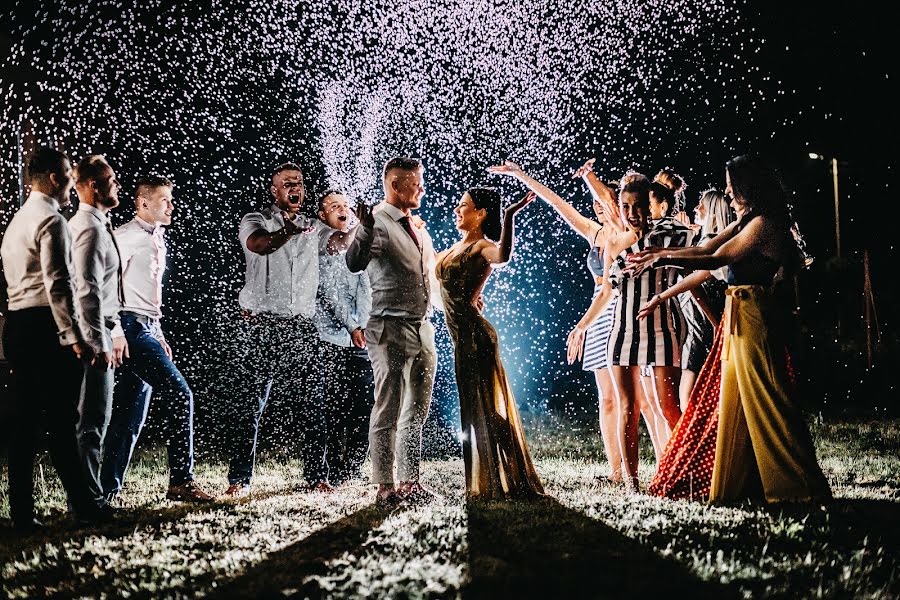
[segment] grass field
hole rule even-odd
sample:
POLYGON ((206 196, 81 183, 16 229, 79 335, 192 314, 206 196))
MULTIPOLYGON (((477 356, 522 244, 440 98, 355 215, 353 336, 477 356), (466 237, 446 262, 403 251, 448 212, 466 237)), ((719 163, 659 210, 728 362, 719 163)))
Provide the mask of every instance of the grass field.
MULTIPOLYGON (((119 522, 96 529, 75 528, 66 518, 60 485, 43 458, 38 481, 39 509, 55 527, 45 535, 15 538, 6 520, 0 530, 0 578, 3 594, 10 597, 220 597, 253 596, 436 598, 527 597, 560 598, 603 597, 759 597, 894 598, 900 596, 898 549, 900 538, 900 421, 812 423, 819 455, 837 498, 831 505, 776 510, 752 506, 716 507, 633 495, 594 482, 595 476, 607 472, 594 432, 573 430, 545 420, 527 423, 538 468, 552 499, 528 504, 496 503, 467 506, 462 497, 462 461, 434 461, 424 465, 424 481, 445 496, 443 504, 385 511, 372 506, 373 489, 360 480, 328 496, 303 492, 299 463, 264 459, 257 469, 255 502, 243 505, 188 506, 165 501, 164 452, 144 451, 130 470, 128 490, 132 510, 119 522)), ((224 490, 225 464, 201 462, 197 477, 208 489, 224 490)), ((4 473, 0 517, 9 518, 4 473)), ((652 473, 653 463, 641 464, 645 478, 652 473)))

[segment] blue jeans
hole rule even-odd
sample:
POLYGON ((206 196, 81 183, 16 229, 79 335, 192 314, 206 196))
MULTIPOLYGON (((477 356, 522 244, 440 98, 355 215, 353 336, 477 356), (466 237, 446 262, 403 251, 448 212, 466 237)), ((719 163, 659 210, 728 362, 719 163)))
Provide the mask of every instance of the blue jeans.
POLYGON ((131 356, 117 372, 118 380, 115 388, 112 415, 104 442, 104 456, 101 468, 101 483, 105 494, 110 495, 119 492, 136 443, 147 417, 151 395, 155 390, 159 400, 165 403, 163 414, 171 485, 180 485, 193 479, 193 395, 184 377, 168 356, 159 340, 161 330, 158 322, 132 313, 123 312, 120 317, 131 356))

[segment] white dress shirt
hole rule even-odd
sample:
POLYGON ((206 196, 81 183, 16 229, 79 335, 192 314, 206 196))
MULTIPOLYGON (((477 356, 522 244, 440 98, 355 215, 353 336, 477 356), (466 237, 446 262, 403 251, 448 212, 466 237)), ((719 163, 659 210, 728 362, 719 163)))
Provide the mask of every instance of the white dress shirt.
POLYGON ((112 351, 111 330, 119 324, 119 312, 121 308, 119 293, 119 278, 120 258, 109 227, 109 216, 91 205, 80 203, 76 214, 68 222, 73 242, 73 260, 75 267, 76 306, 84 339, 98 353, 112 351))
MULTIPOLYGON (((162 281, 166 265, 166 246, 163 227, 159 225, 152 225, 137 217, 114 231, 119 250, 122 264, 124 299, 123 311, 145 316, 158 321, 162 316, 162 281)), ((119 326, 113 332, 113 338, 124 335, 119 326)))
POLYGON ((32 191, 21 208, 13 217, 4 235, 0 251, 7 288, 9 310, 14 311, 37 307, 50 307, 57 326, 60 343, 65 346, 79 342, 81 337, 74 302, 74 284, 70 234, 65 218, 60 214, 57 200, 40 192, 32 191))
POLYGON ((372 317, 393 317, 413 319, 428 318, 432 313, 432 306, 441 307, 435 302, 435 254, 431 237, 424 227, 412 227, 419 241, 418 247, 399 221, 404 215, 401 210, 383 201, 373 209, 375 225, 369 228, 360 225, 355 237, 346 254, 346 262, 351 272, 367 271, 372 287, 372 317))
POLYGON ((298 228, 313 228, 309 233, 299 233, 294 235, 282 246, 270 254, 261 255, 249 250, 246 244, 249 237, 257 231, 273 232, 284 228, 284 220, 278 207, 274 204, 268 208, 245 215, 241 220, 238 237, 246 260, 245 284, 239 294, 239 304, 241 308, 255 314, 264 313, 284 317, 301 316, 312 320, 316 311, 316 297, 319 280, 319 233, 324 229, 331 229, 319 220, 313 220, 301 215, 296 217, 298 228))

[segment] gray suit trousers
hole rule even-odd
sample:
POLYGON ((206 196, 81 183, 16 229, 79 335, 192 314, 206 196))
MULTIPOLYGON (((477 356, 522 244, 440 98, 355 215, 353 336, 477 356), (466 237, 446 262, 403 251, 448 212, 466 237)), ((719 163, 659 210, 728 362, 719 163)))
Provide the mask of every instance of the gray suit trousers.
POLYGON ((370 420, 369 439, 372 464, 372 482, 378 484, 418 481, 422 442, 422 429, 429 411, 435 374, 436 358, 433 325, 428 321, 386 317, 371 317, 366 325, 365 338, 375 378, 375 401, 370 420))

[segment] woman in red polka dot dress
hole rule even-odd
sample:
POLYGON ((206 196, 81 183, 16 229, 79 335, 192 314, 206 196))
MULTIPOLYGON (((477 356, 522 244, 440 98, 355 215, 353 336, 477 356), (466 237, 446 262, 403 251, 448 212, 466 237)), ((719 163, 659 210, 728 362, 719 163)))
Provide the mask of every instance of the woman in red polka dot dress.
MULTIPOLYGON (((704 502, 709 500, 715 460, 719 419, 719 408, 721 391, 722 355, 723 341, 725 337, 725 320, 723 316, 718 326, 711 350, 698 375, 690 396, 688 404, 675 428, 659 462, 658 469, 648 489, 649 494, 675 500, 686 499, 704 502)), ((658 296, 651 299, 637 317, 642 318, 651 313, 658 303, 676 295, 695 288, 712 278, 725 278, 725 271, 719 268, 718 272, 702 270, 695 271, 658 296)), ((732 201, 732 205, 739 220, 745 213, 745 206, 732 201)), ((789 355, 785 352, 789 380, 793 384, 794 374, 789 355)))
MULTIPOLYGON (((659 461, 657 472, 648 490, 649 494, 674 499, 687 499, 704 500, 708 497, 716 449, 721 365, 721 335, 718 327, 712 345, 691 389, 689 399, 659 461)), ((676 296, 690 296, 693 289, 699 288, 704 301, 697 303, 702 312, 714 325, 721 319, 724 302, 724 288, 712 284, 712 279, 724 279, 725 274, 723 269, 716 275, 709 271, 697 271, 682 279, 662 294, 653 297, 642 309, 638 316, 641 320, 651 313, 659 303, 676 296)), ((732 215, 723 214, 714 219, 704 218, 703 211, 697 211, 701 227, 700 244, 715 236, 733 220, 732 215)), ((728 205, 721 192, 716 192, 721 198, 721 204, 728 210, 728 205)))

